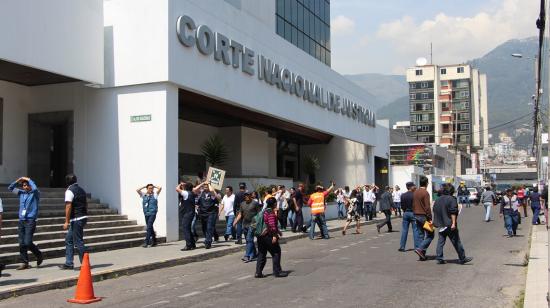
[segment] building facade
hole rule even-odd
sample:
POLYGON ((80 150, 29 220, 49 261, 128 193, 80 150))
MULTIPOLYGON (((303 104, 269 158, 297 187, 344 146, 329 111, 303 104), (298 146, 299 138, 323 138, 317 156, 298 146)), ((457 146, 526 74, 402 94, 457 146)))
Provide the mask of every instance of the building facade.
POLYGON ((159 200, 159 211, 155 225, 159 234, 170 241, 178 238, 178 199, 173 189, 181 177, 192 179, 209 168, 201 145, 213 136, 219 136, 227 147, 226 184, 234 184, 244 181, 252 188, 260 184, 284 183, 290 185, 307 178, 303 161, 312 155, 318 158, 321 168, 315 175, 316 180, 327 184, 331 179, 342 185, 353 185, 372 182, 387 170, 389 155, 388 121, 378 121, 364 91, 330 68, 330 6, 328 1, 187 0, 100 0, 72 1, 8 0, 0 4, 0 95, 2 155, 0 165, 0 184, 25 175, 34 178, 41 187, 62 187, 65 173, 77 173, 81 185, 122 214, 143 223, 142 211, 135 189, 149 183, 164 186, 165 192, 159 200), (290 20, 286 14, 290 3, 290 20), (285 35, 280 34, 283 21, 285 35))
POLYGON ((444 146, 456 146, 461 149, 466 150, 480 149, 488 144, 487 88, 486 75, 468 65, 447 65, 443 66, 433 65, 415 66, 407 70, 407 81, 409 85, 410 127, 411 133, 423 142, 436 144, 444 146))

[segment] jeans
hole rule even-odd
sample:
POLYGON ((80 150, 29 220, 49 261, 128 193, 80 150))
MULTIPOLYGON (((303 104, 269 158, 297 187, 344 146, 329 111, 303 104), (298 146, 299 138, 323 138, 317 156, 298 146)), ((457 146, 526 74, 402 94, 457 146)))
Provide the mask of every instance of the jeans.
POLYGON ((274 275, 281 273, 281 250, 278 240, 274 245, 272 242, 272 236, 267 235, 265 236, 258 237, 258 255, 256 267, 256 274, 262 274, 263 269, 267 261, 267 252, 271 253, 273 265, 273 271, 274 275))
POLYGON ((288 216, 288 220, 292 229, 292 226, 293 228, 294 222, 296 215, 295 211, 292 209, 290 210, 289 211, 288 216))
POLYGON ((329 237, 328 229, 326 223, 326 221, 324 213, 322 214, 315 214, 311 216, 309 235, 309 239, 314 239, 315 233, 315 225, 316 223, 319 227, 323 238, 328 239, 329 237))
POLYGON ((225 236, 233 236, 233 224, 235 217, 236 216, 232 215, 230 216, 225 216, 226 221, 226 225, 225 236))
MULTIPOLYGON (((236 225, 235 230, 235 236, 234 236, 236 240, 242 241, 243 230, 242 221, 241 219, 236 225)), ((246 232, 245 235, 246 237, 246 232)))
POLYGON ((364 204, 362 202, 358 202, 357 205, 357 212, 361 217, 365 216, 366 213, 365 212, 364 204))
POLYGON ((347 217, 344 214, 344 203, 342 202, 337 202, 338 216, 338 218, 342 218, 347 217))
POLYGON ((286 230, 287 228, 288 222, 288 218, 289 208, 285 209, 287 210, 279 209, 278 214, 278 220, 281 227, 281 229, 286 230))
POLYGON ((145 216, 146 226, 146 230, 145 245, 152 245, 152 244, 156 243, 156 234, 153 226, 156 219, 156 214, 152 214, 154 215, 147 215, 145 216))
POLYGON ((449 227, 444 231, 439 233, 438 241, 436 251, 436 256, 437 260, 443 260, 443 256, 444 246, 446 242, 446 238, 449 237, 454 248, 458 255, 460 261, 466 258, 464 249, 462 244, 460 240, 459 233, 458 229, 453 230, 449 227))
POLYGON ((243 230, 246 237, 246 248, 244 257, 252 259, 257 257, 257 253, 254 241, 254 233, 255 229, 253 227, 249 226, 250 227, 243 227, 243 230))
POLYGON ((371 202, 365 202, 365 206, 366 214, 368 214, 364 216, 366 216, 366 220, 372 220, 374 215, 375 209, 373 209, 373 203, 371 202))
POLYGON ((196 222, 198 218, 198 214, 196 212, 192 220, 191 225, 191 230, 193 237, 198 238, 198 236, 196 230, 196 222))
POLYGON ((483 204, 486 212, 485 215, 485 221, 490 221, 491 219, 491 209, 493 205, 493 203, 491 202, 486 202, 483 204))
POLYGON ((192 224, 194 220, 195 222, 195 212, 193 211, 188 211, 184 213, 183 212, 182 218, 183 236, 186 242, 186 247, 189 248, 195 248, 196 244, 195 243, 195 238, 192 229, 192 224))
POLYGON ((29 263, 28 250, 30 250, 34 254, 36 258, 42 257, 42 253, 38 248, 33 242, 33 236, 36 229, 36 220, 29 220, 21 221, 21 219, 18 223, 18 236, 21 262, 25 263, 25 264, 29 263))
POLYGON ((504 214, 504 217, 505 227, 509 236, 516 235, 517 227, 519 223, 519 213, 520 212, 516 211, 505 210, 503 214, 504 214))
POLYGON ((540 222, 539 216, 541 208, 540 203, 533 203, 532 202, 531 207, 533 214, 532 223, 533 225, 541 223, 540 222))
POLYGON ((303 214, 301 208, 295 213, 295 218, 294 223, 292 226, 292 231, 295 232, 297 231, 300 232, 303 226, 303 214))
POLYGON ((402 215, 401 208, 401 203, 399 202, 394 202, 395 210, 396 215, 398 212, 400 217, 402 215))
POLYGON ((385 220, 377 225, 378 230, 379 229, 386 225, 388 226, 388 232, 391 232, 392 230, 391 217, 391 210, 387 209, 389 210, 385 210, 381 211, 383 212, 385 216, 385 220))
POLYGON ((70 222, 69 228, 65 239, 66 249, 66 258, 65 265, 74 266, 74 249, 75 245, 78 251, 79 258, 81 265, 84 254, 87 250, 84 244, 83 238, 84 236, 84 228, 87 222, 87 219, 75 220, 77 221, 70 222))
POLYGON ((413 226, 412 227, 414 244, 414 248, 418 248, 420 243, 420 241, 418 235, 417 226, 414 214, 410 211, 405 211, 403 214, 402 225, 400 245, 400 249, 405 249, 408 236, 409 225, 413 226))
POLYGON ((204 244, 208 246, 212 244, 212 239, 214 235, 215 227, 218 214, 217 212, 213 212, 211 213, 207 213, 200 216, 202 231, 205 237, 204 242, 204 244))
POLYGON ((416 220, 419 244, 417 249, 419 249, 425 252, 427 250, 431 243, 434 238, 434 232, 430 232, 424 229, 423 226, 426 221, 427 221, 427 217, 423 215, 415 215, 415 220, 416 220))
POLYGON ((458 200, 460 204, 465 204, 467 209, 469 206, 470 208, 470 203, 469 196, 465 195, 460 195, 462 196, 458 196, 458 200))

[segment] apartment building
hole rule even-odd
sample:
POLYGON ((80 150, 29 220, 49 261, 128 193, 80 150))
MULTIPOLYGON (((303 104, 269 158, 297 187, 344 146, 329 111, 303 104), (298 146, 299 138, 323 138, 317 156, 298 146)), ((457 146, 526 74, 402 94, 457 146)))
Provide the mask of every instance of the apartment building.
POLYGON ((466 64, 458 65, 428 65, 411 67, 407 71, 407 81, 409 85, 410 126, 411 134, 421 142, 432 143, 443 146, 456 146, 460 149, 468 151, 482 148, 488 144, 487 87, 486 75, 466 64))

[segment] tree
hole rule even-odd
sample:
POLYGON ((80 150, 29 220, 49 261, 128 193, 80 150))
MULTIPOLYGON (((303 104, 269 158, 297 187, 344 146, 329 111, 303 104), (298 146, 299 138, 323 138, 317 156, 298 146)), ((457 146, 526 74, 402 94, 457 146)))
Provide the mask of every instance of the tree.
POLYGON ((226 146, 221 136, 217 135, 213 135, 208 139, 201 145, 201 152, 207 162, 213 167, 220 167, 224 165, 228 158, 228 151, 226 146))

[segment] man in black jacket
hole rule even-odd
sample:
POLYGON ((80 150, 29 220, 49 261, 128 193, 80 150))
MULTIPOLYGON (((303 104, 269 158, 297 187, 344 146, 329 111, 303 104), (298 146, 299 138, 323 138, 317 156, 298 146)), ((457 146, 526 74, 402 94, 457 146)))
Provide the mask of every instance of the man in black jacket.
POLYGON ((445 264, 446 263, 443 257, 443 252, 446 238, 449 237, 459 257, 459 263, 464 264, 471 261, 472 257, 466 257, 464 249, 460 240, 459 233, 457 226, 458 209, 457 200, 453 197, 454 191, 454 187, 449 182, 442 185, 442 194, 435 202, 433 208, 433 222, 435 227, 439 228, 438 232, 439 235, 436 252, 436 257, 439 264, 445 264))
POLYGON ((378 233, 380 233, 380 229, 385 225, 387 224, 388 228, 388 232, 392 232, 391 215, 391 209, 394 208, 393 198, 389 186, 386 186, 385 190, 382 194, 379 201, 380 209, 384 214, 386 219, 384 221, 377 225, 377 229, 378 233))

